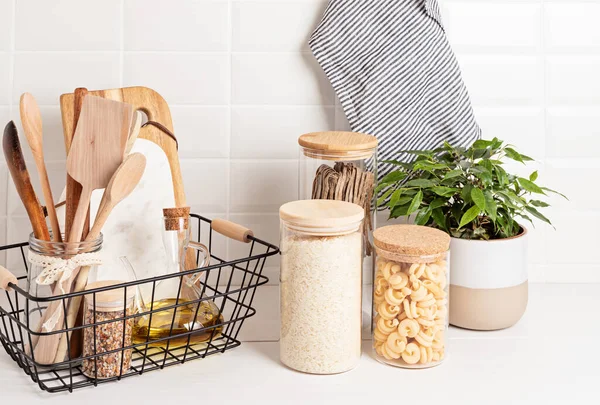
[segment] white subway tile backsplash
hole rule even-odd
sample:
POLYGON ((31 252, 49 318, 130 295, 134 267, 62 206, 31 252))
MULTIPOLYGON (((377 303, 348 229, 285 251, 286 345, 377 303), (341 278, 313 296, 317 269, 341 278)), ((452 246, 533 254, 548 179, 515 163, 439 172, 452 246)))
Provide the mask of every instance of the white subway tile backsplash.
POLYGON ((577 107, 550 107, 547 111, 547 129, 546 127, 547 146, 546 153, 548 157, 557 158, 600 158, 600 106, 587 107, 583 106, 577 107))
POLYGON ((160 93, 169 104, 198 104, 221 105, 229 103, 229 57, 223 54, 173 53, 129 53, 124 54, 123 79, 123 85, 128 86, 142 85, 152 88, 160 93))
POLYGON ((12 37, 13 17, 13 6, 14 2, 11 0, 0 0, 0 51, 9 51, 11 48, 12 37))
MULTIPOLYGON (((3 161, 0 165, 0 190, 3 190, 2 194, 0 194, 0 218, 7 216, 7 195, 8 179, 9 173, 6 165, 3 161)), ((0 235, 2 235, 2 229, 0 229, 0 235)))
POLYGON ((20 0, 16 2, 16 26, 15 31, 16 50, 35 51, 96 51, 119 50, 121 34, 120 0, 87 1, 73 0, 50 1, 28 0, 20 0))
POLYGON ((308 50, 308 40, 313 30, 321 19, 322 13, 326 5, 326 1, 257 1, 232 1, 232 43, 233 51, 295 51, 308 50))
POLYGON ((500 105, 508 105, 512 106, 519 105, 532 106, 541 104, 543 100, 543 75, 539 72, 543 72, 543 61, 536 56, 488 55, 476 55, 458 54, 458 58, 469 93, 474 104, 479 106, 500 105))
MULTIPOLYGON (((0 246, 4 246, 7 242, 6 238, 7 232, 7 218, 5 217, 0 217, 0 246)), ((6 252, 4 251, 0 251, 0 265, 6 267, 7 267, 6 258, 6 252)))
POLYGON ((228 29, 229 10, 228 1, 181 0, 168 2, 161 0, 126 0, 124 8, 124 45, 126 50, 145 51, 224 51, 228 49, 229 34, 228 29))
MULTIPOLYGON (((46 157, 56 198, 65 183, 63 137, 58 104, 60 95, 80 86, 96 89, 141 85, 153 88, 165 97, 171 108, 188 201, 194 211, 207 216, 229 218, 252 228, 258 237, 277 244, 279 205, 297 198, 298 136, 306 132, 332 129, 349 130, 348 122, 329 82, 308 49, 307 40, 322 16, 328 0, 126 0, 82 1, 0 0, 0 122, 14 119, 20 129, 18 102, 21 92, 30 91, 41 105, 46 157)), ((508 164, 506 169, 524 176, 539 168, 541 184, 567 193, 571 202, 549 197, 553 207, 545 211, 559 230, 540 224, 530 231, 530 281, 598 281, 599 259, 593 254, 595 231, 600 223, 600 209, 593 204, 600 196, 588 185, 596 183, 593 176, 600 168, 600 26, 595 22, 600 8, 599 0, 440 0, 445 28, 457 56, 485 138, 499 137, 537 160, 534 165, 508 164), (577 266, 576 276, 568 270, 577 266)), ((26 241, 30 225, 4 165, 0 162, 0 243, 26 241)), ((248 246, 219 238, 212 250, 229 259, 244 253, 248 246)), ((28 146, 22 137, 23 148, 38 196, 43 201, 28 146)), ((265 270, 273 285, 278 283, 278 258, 272 258, 265 270)), ((20 253, 14 252, 8 260, 22 268, 20 253)), ((386 225, 386 213, 378 213, 379 225, 386 225)))
POLYGON ((554 3, 550 2, 544 5, 545 37, 546 45, 549 50, 564 51, 571 51, 583 48, 591 48, 598 49, 600 46, 600 27, 597 20, 600 13, 600 3, 592 2, 572 1, 574 2, 558 2, 554 3))
POLYGON ((263 54, 236 53, 232 54, 232 74, 231 78, 232 92, 232 100, 233 104, 286 105, 333 105, 334 101, 333 89, 313 56, 308 53, 284 53, 280 54, 268 53, 263 54))
POLYGON ((578 265, 598 265, 598 238, 597 231, 600 226, 600 213, 596 212, 589 212, 571 211, 553 215, 552 219, 557 231, 548 231, 547 236, 547 248, 546 253, 554 265, 563 265, 564 271, 570 273, 577 273, 581 267, 586 267, 578 265))
POLYGON ((294 106, 266 106, 262 107, 234 106, 232 110, 231 157, 236 158, 257 159, 298 159, 298 137, 304 133, 317 131, 334 129, 334 107, 294 106))
POLYGON ((206 212, 219 213, 227 212, 228 190, 229 166, 227 160, 195 160, 183 159, 181 162, 181 168, 184 181, 184 189, 186 193, 187 204, 191 207, 192 212, 201 214, 206 212))
POLYGON ((229 156, 229 129, 230 125, 229 108, 224 106, 174 106, 170 108, 175 128, 175 133, 179 142, 179 154, 180 158, 224 158, 229 156))
POLYGON ((600 104, 600 76, 598 73, 600 70, 600 55, 562 55, 560 56, 549 56, 546 63, 548 100, 551 105, 557 104, 561 105, 570 104, 600 104))
POLYGON ((545 143, 544 128, 544 110, 540 107, 482 107, 475 110, 476 117, 479 124, 482 129, 484 139, 490 139, 496 137, 516 146, 518 151, 539 160, 544 159, 544 147, 545 143))
POLYGON ((540 15, 542 5, 531 3, 521 2, 509 4, 498 2, 481 1, 477 2, 459 1, 443 2, 443 21, 450 41, 456 49, 470 49, 487 52, 491 49, 496 48, 514 49, 519 48, 536 49, 541 43, 540 15))
POLYGON ((71 92, 78 87, 86 87, 90 89, 106 89, 119 87, 120 81, 119 54, 110 52, 104 53, 17 53, 15 56, 13 102, 17 104, 22 93, 27 92, 34 94, 39 104, 58 105, 60 95, 71 92))
POLYGON ((0 52, 0 104, 10 104, 11 81, 10 71, 11 63, 11 57, 9 53, 4 53, 0 52))
POLYGON ((232 160, 231 165, 231 182, 230 191, 231 195, 230 206, 232 213, 276 213, 282 204, 291 201, 298 199, 298 161, 244 161, 232 160))

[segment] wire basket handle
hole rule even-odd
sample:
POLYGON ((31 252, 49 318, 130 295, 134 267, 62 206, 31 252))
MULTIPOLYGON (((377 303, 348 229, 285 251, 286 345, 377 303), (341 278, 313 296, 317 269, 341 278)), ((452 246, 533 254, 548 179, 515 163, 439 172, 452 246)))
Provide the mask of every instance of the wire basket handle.
POLYGON ((11 291, 9 284, 17 285, 17 280, 16 276, 9 271, 9 270, 2 266, 0 266, 0 289, 6 290, 7 291, 11 291))
POLYGON ((219 219, 213 219, 211 225, 212 229, 217 232, 225 236, 238 241, 246 243, 250 243, 250 237, 254 237, 253 231, 243 226, 227 220, 219 219))

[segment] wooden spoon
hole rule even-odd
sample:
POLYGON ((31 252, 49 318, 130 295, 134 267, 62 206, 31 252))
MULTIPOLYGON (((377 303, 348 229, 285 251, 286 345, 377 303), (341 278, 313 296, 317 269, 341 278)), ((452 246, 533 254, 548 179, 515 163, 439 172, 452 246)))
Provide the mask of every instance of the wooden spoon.
POLYGON ((125 154, 129 154, 134 144, 138 137, 141 128, 142 122, 142 114, 137 110, 134 115, 134 120, 132 128, 126 144, 125 154))
MULTIPOLYGON (((93 96, 86 96, 83 102, 82 109, 76 131, 67 160, 67 170, 70 176, 82 186, 82 192, 69 235, 68 241, 73 243, 80 242, 92 192, 96 189, 106 188, 112 176, 123 161, 124 151, 129 131, 132 125, 133 113, 133 107, 128 104, 93 96)), ((34 350, 35 360, 40 364, 51 364, 56 355, 60 338, 60 334, 40 336, 34 350)), ((59 328, 64 325, 63 320, 65 315, 62 304, 62 300, 55 300, 50 303, 44 315, 44 319, 48 320, 58 311, 58 321, 55 325, 59 328)), ((61 283, 57 282, 53 290, 53 296, 60 295, 63 290, 69 292, 79 269, 75 269, 67 281, 61 283)))
MULTIPOLYGON (((135 188, 141 179, 145 169, 146 163, 146 159, 144 155, 140 153, 135 153, 128 156, 114 174, 104 192, 96 218, 92 227, 85 241, 91 241, 98 237, 110 213, 116 205, 129 195, 135 188)), ((76 319, 80 306, 81 300, 81 296, 71 298, 68 308, 67 317, 67 323, 68 327, 72 327, 76 319)), ((72 292, 78 292, 83 291, 87 284, 90 267, 86 265, 79 272, 72 292)), ((67 338, 65 334, 61 334, 59 346, 54 360, 54 364, 65 360, 67 349, 67 338)), ((79 334, 73 332, 73 339, 79 334)))
POLYGON ((20 103, 20 114, 22 123, 26 138, 30 147, 36 165, 40 180, 44 197, 44 200, 50 221, 52 232, 52 240, 56 242, 62 242, 61 232, 55 208, 55 206, 44 160, 42 126, 42 121, 40 111, 35 99, 30 93, 25 93, 21 96, 20 103))
POLYGON ((36 195, 29 176, 20 144, 16 127, 12 120, 5 126, 3 137, 3 149, 7 164, 17 191, 24 205, 33 228, 33 234, 37 239, 49 241, 50 237, 42 208, 36 195))

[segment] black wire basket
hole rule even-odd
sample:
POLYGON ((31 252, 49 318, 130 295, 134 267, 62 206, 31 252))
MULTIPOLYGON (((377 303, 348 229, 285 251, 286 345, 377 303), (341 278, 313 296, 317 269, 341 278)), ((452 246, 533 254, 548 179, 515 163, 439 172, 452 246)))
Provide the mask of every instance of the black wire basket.
POLYGON ((8 354, 41 389, 48 392, 72 391, 81 388, 111 382, 219 353, 223 353, 240 345, 239 334, 245 320, 255 315, 257 310, 252 306, 257 287, 268 283, 268 278, 262 274, 268 257, 276 255, 279 251, 277 247, 246 233, 244 237, 248 250, 247 256, 228 262, 213 253, 214 230, 210 219, 191 214, 197 240, 205 244, 211 252, 211 264, 203 268, 80 292, 45 298, 34 297, 28 293, 27 282, 28 265, 25 252, 28 244, 24 243, 0 247, 0 255, 5 251, 19 254, 24 264, 24 274, 17 274, 17 284, 9 284, 5 299, 0 300, 0 341, 8 354), (33 316, 54 301, 59 301, 65 311, 71 298, 85 295, 95 303, 97 294, 111 290, 123 291, 125 303, 130 290, 142 287, 152 288, 152 303, 146 312, 133 311, 128 313, 125 307, 119 316, 108 321, 98 321, 94 315, 93 322, 69 328, 64 323, 63 328, 50 332, 35 332, 37 322, 33 316), (152 316, 168 310, 174 314, 168 337, 154 338, 150 336, 150 327, 145 342, 126 344, 125 338, 116 350, 97 352, 96 330, 106 324, 121 325, 122 336, 127 324, 143 316, 152 320, 152 316), (67 360, 52 365, 40 364, 30 349, 33 340, 46 335, 72 333, 86 328, 93 328, 93 348, 90 354, 71 358, 71 345, 68 338, 67 360), (173 304, 167 308, 154 308, 153 301, 157 283, 163 280, 172 278, 179 279, 180 287, 184 276, 202 274, 197 285, 203 292, 197 300, 181 302, 178 295, 173 304), (217 322, 207 327, 193 327, 188 331, 174 331, 173 324, 178 310, 195 308, 194 320, 202 304, 211 301, 217 307, 219 316, 217 322), (98 362, 116 353, 120 361, 117 374, 106 378, 98 378, 98 362), (84 363, 94 362, 94 375, 84 374, 84 363), (192 343, 192 338, 201 334, 207 337, 200 343, 192 343), (124 367, 124 359, 130 359, 130 367, 124 367))

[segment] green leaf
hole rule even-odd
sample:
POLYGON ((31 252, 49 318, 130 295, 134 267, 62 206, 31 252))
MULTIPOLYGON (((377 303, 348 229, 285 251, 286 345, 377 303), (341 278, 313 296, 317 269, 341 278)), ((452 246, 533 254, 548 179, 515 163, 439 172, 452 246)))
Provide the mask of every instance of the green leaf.
POLYGON ((531 199, 530 204, 536 207, 540 207, 543 208, 551 206, 547 203, 543 201, 537 200, 532 200, 531 199))
POLYGON ((458 191, 457 189, 448 187, 438 186, 434 186, 436 187, 431 187, 431 191, 440 196, 445 197, 450 197, 457 193, 458 191))
POLYGON ((528 206, 524 208, 531 214, 537 218, 551 225, 552 225, 549 219, 547 218, 536 209, 532 207, 528 206))
POLYGON ((391 187, 389 190, 388 190, 381 196, 377 199, 377 205, 378 207, 382 205, 385 201, 394 191, 391 187))
POLYGON ((559 192, 546 187, 540 187, 542 190, 546 191, 559 195, 567 200, 569 200, 565 195, 559 192))
POLYGON ((529 180, 533 182, 535 182, 537 180, 538 176, 538 171, 535 171, 529 176, 529 180))
POLYGON ((519 176, 518 181, 519 183, 522 188, 532 193, 542 194, 546 195, 545 194, 542 188, 541 188, 531 181, 523 178, 519 176))
POLYGON ((472 146, 475 149, 485 149, 493 145, 492 141, 484 140, 480 140, 482 139, 475 141, 472 146))
POLYGON ((493 177, 491 171, 489 170, 485 167, 481 166, 475 166, 471 167, 470 171, 478 177, 485 185, 489 185, 493 184, 493 177))
POLYGON ((422 201, 423 195, 422 191, 419 191, 415 196, 409 206, 407 212, 408 215, 412 213, 418 209, 422 201))
POLYGON ((390 218, 396 218, 407 215, 407 213, 409 205, 407 204, 405 205, 399 205, 390 210, 390 218))
POLYGON ((446 180, 461 176, 462 174, 463 176, 463 171, 461 170, 451 170, 444 175, 443 179, 446 180))
POLYGON ((506 156, 513 160, 517 161, 521 163, 524 163, 523 156, 513 149, 509 147, 506 147, 504 150, 506 154, 506 156))
POLYGON ((412 201, 413 197, 409 196, 401 196, 396 203, 396 205, 403 206, 401 205, 405 205, 412 201))
POLYGON ((466 225, 472 222, 473 220, 479 216, 480 212, 481 212, 479 207, 477 206, 472 206, 471 208, 464 213, 460 221, 459 228, 461 228, 466 225))
POLYGON ((485 211, 486 206, 485 199, 484 195, 482 190, 478 188, 473 188, 471 192, 471 198, 475 204, 479 207, 481 211, 485 211))
POLYGON ((446 218, 441 208, 437 208, 432 211, 431 215, 435 223, 442 229, 446 231, 447 231, 446 220, 446 218))
POLYGON ((413 187, 428 188, 433 187, 437 184, 436 183, 428 179, 416 179, 408 181, 405 185, 405 186, 409 187, 413 187))
POLYGON ((402 193, 402 190, 396 190, 391 196, 389 203, 389 207, 393 207, 398 204, 398 201, 402 193))
POLYGON ((461 194, 462 200, 470 204, 472 201, 471 196, 471 192, 473 188, 474 187, 470 184, 466 184, 463 188, 461 194))
POLYGON ((427 208, 419 210, 418 214, 416 216, 415 220, 415 224, 420 225, 426 225, 429 220, 431 216, 432 211, 430 207, 427 207, 427 208))
POLYGON ((393 171, 387 174, 380 182, 381 183, 391 183, 396 182, 402 180, 407 177, 407 174, 401 171, 396 170, 398 171, 393 171))
POLYGON ((431 209, 435 209, 446 205, 448 201, 445 199, 440 198, 436 198, 436 199, 432 201, 429 205, 429 206, 431 209))
POLYGON ((534 159, 526 155, 522 154, 520 154, 520 155, 524 162, 525 161, 534 161, 534 159))
POLYGON ((487 190, 486 189, 484 193, 485 201, 486 205, 485 210, 488 215, 493 222, 496 222, 497 214, 497 204, 495 200, 491 191, 487 190))

